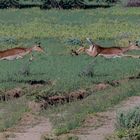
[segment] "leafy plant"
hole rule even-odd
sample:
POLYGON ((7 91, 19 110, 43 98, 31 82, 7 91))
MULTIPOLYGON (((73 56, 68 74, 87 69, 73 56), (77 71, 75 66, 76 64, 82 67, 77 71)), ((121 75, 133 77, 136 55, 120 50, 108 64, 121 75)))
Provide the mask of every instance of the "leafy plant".
POLYGON ((125 128, 134 128, 140 126, 140 107, 135 107, 135 108, 130 110, 127 112, 120 112, 118 116, 117 117, 117 125, 116 125, 118 129, 125 128))

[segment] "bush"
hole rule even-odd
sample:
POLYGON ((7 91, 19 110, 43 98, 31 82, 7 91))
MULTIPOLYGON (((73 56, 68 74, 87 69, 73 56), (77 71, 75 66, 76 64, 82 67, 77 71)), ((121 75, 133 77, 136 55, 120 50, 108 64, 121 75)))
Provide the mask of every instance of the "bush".
POLYGON ((113 135, 107 137, 106 140, 140 140, 140 127, 135 127, 137 128, 125 129, 115 132, 113 135))
POLYGON ((139 7, 140 5, 140 0, 121 0, 121 4, 122 2, 123 6, 130 7, 139 7))
POLYGON ((84 8, 85 7, 85 3, 84 0, 45 0, 43 6, 41 7, 45 9, 56 8, 65 9, 80 8, 84 8))
POLYGON ((19 1, 17 0, 0 0, 0 8, 19 8, 20 6, 19 1))
POLYGON ((139 7, 140 5, 140 0, 128 0, 127 5, 127 7, 139 7))
POLYGON ((113 134, 107 137, 106 140, 140 140, 140 107, 136 107, 126 112, 122 112, 118 113, 117 118, 117 122, 116 126, 118 130, 113 134))
POLYGON ((134 128, 140 126, 140 107, 134 107, 136 108, 129 110, 131 111, 126 112, 122 112, 118 114, 117 119, 117 124, 116 125, 118 129, 120 129, 127 128, 125 129, 134 128))

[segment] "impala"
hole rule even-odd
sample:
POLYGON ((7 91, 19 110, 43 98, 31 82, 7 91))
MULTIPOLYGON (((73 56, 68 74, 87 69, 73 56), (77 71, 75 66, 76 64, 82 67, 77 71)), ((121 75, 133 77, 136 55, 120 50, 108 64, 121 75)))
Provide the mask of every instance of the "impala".
POLYGON ((44 52, 45 54, 45 52, 41 46, 40 47, 40 43, 37 45, 32 46, 34 47, 28 48, 24 48, 20 47, 9 49, 2 51, 0 51, 0 60, 12 60, 22 58, 26 55, 28 54, 31 54, 31 58, 29 59, 32 60, 32 54, 31 53, 34 51, 40 52, 44 52))
POLYGON ((72 54, 78 55, 82 52, 86 52, 89 56, 95 57, 98 56, 102 56, 106 58, 112 58, 121 57, 125 57, 125 56, 127 57, 140 58, 140 56, 130 55, 125 55, 124 53, 130 50, 140 50, 140 48, 138 46, 138 41, 136 45, 134 45, 130 42, 129 46, 127 47, 122 47, 124 48, 118 47, 114 47, 106 48, 99 46, 101 45, 95 44, 95 43, 90 40, 92 39, 87 38, 87 40, 90 44, 90 47, 88 49, 84 47, 81 47, 77 50, 76 51, 72 50, 72 54))

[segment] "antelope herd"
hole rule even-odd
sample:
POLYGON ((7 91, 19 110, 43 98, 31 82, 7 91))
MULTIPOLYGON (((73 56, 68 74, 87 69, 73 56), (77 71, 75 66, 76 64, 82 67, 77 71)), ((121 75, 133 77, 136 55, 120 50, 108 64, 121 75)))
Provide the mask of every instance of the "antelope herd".
MULTIPOLYGON (((93 57, 102 56, 106 58, 110 58, 125 57, 140 58, 140 56, 138 55, 132 55, 124 54, 127 52, 131 50, 140 50, 140 47, 138 46, 138 42, 137 42, 134 44, 130 42, 128 47, 114 47, 106 48, 94 43, 91 39, 87 38, 87 40, 89 43, 90 44, 88 49, 84 47, 81 47, 77 50, 71 50, 71 54, 78 55, 83 52, 87 53, 88 55, 93 57)), ((17 59, 22 58, 26 55, 29 54, 31 55, 30 60, 34 59, 33 58, 32 53, 34 51, 41 52, 45 54, 46 53, 42 47, 40 46, 40 42, 39 44, 35 45, 34 46, 30 48, 26 48, 20 47, 9 49, 2 51, 0 51, 0 60, 13 60, 17 59)))

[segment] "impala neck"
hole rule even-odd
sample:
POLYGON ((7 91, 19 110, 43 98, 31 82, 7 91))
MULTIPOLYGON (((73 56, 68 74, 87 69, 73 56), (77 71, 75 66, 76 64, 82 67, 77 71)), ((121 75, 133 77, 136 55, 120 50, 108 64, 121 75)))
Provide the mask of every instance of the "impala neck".
POLYGON ((33 47, 29 48, 26 48, 26 51, 32 52, 33 51, 33 47))

